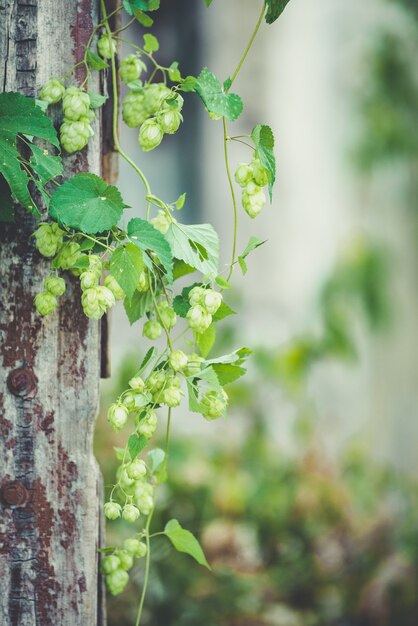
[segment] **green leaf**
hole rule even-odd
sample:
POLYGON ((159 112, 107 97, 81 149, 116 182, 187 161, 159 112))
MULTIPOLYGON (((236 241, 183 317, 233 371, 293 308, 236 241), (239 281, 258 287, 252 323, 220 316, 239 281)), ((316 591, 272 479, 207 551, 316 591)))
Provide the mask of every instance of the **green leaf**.
POLYGON ((22 169, 19 161, 20 155, 16 146, 16 139, 18 135, 22 135, 44 139, 59 148, 59 144, 56 132, 51 121, 40 107, 36 106, 35 100, 18 93, 0 93, 0 171, 9 186, 15 200, 35 215, 39 215, 39 211, 34 203, 28 190, 29 177, 26 171, 22 169))
POLYGON ((123 0, 123 6, 129 15, 133 15, 135 8, 137 8, 143 11, 153 11, 158 9, 160 5, 160 0, 123 0))
POLYGON ((121 216, 123 209, 128 206, 124 203, 119 191, 116 187, 107 185, 103 179, 93 174, 77 174, 59 187, 53 194, 51 198, 50 209, 51 216, 64 225, 81 230, 87 234, 94 234, 108 230, 116 224, 121 216))
POLYGON ((148 15, 141 10, 137 8, 133 8, 133 14, 134 16, 140 24, 147 28, 152 26, 154 22, 154 20, 148 15))
POLYGON ((226 279, 221 276, 217 276, 215 280, 216 284, 222 289, 230 289, 230 285, 226 279))
POLYGON ((172 519, 165 526, 164 532, 174 546, 176 550, 187 554, 191 556, 200 564, 210 569, 211 569, 207 561, 200 544, 191 532, 183 528, 176 519, 172 519))
POLYGON ((11 192, 3 176, 0 174, 0 222, 5 222, 10 223, 14 222, 14 212, 13 199, 11 195, 11 192))
POLYGON ((224 82, 223 84, 223 88, 225 92, 229 91, 229 90, 232 85, 232 80, 229 76, 224 82))
POLYGON ((91 92, 87 92, 90 98, 90 107, 91 109, 95 109, 99 108, 107 101, 108 97, 107 95, 103 95, 91 92))
POLYGON ((151 53, 159 50, 159 43, 157 38, 153 35, 149 33, 145 33, 143 37, 144 41, 144 50, 147 52, 151 53))
POLYGON ((187 264, 183 261, 182 260, 174 259, 174 263, 173 276, 174 281, 184 276, 195 272, 197 270, 194 268, 187 264))
POLYGON ((223 301, 216 313, 212 316, 213 322, 216 322, 221 320, 228 316, 235 314, 237 313, 223 301))
POLYGON ((239 366, 232 364, 227 364, 219 363, 212 366, 218 378, 220 385, 224 386, 225 385, 233 382, 245 374, 247 370, 239 366))
POLYGON ((209 7, 213 1, 214 0, 205 0, 206 7, 209 7))
POLYGON ((212 349, 216 339, 216 328, 212 323, 205 332, 201 334, 197 333, 195 335, 197 344, 203 357, 206 358, 212 349))
POLYGON ((171 81, 176 83, 180 83, 182 79, 181 74, 178 68, 179 64, 176 60, 175 62, 172 63, 168 69, 168 71, 169 77, 171 81))
POLYGON ((147 311, 151 308, 152 304, 152 297, 149 291, 144 293, 136 291, 131 299, 126 298, 124 301, 124 307, 129 321, 131 325, 144 316, 147 311))
POLYGON ((42 150, 35 145, 31 145, 32 156, 30 159, 30 166, 35 171, 43 185, 55 178, 63 174, 63 166, 61 157, 59 156, 50 155, 47 150, 42 150))
POLYGON ((276 179, 276 162, 274 152, 274 136, 270 127, 266 125, 256 125, 253 130, 251 136, 254 142, 258 156, 263 167, 267 170, 269 183, 268 184, 269 188, 270 202, 272 198, 272 189, 276 179))
POLYGON ((219 238, 216 232, 211 225, 207 224, 191 225, 186 225, 173 221, 168 230, 165 236, 170 245, 174 257, 182 260, 189 265, 196 268, 211 279, 216 277, 218 272, 219 254, 219 238))
POLYGON ((244 363, 247 357, 253 353, 250 349, 244 347, 237 350, 231 353, 206 361, 207 365, 211 364, 211 365, 215 364, 224 363, 232 363, 236 365, 240 365, 244 363))
POLYGON ((265 17, 267 24, 271 24, 277 20, 280 16, 286 7, 290 0, 267 0, 267 12, 265 17))
POLYGON ((173 256, 171 252, 170 246, 162 234, 147 221, 139 218, 132 218, 128 224, 128 236, 130 240, 142 250, 154 252, 157 256, 166 273, 167 279, 171 284, 173 281, 173 256))
POLYGON ((175 203, 176 208, 177 210, 181 210, 184 206, 186 200, 187 194, 188 193, 183 193, 177 200, 175 203))
POLYGON ((153 359, 157 352, 156 348, 155 347, 151 347, 147 352, 145 356, 142 361, 138 371, 137 370, 136 376, 140 376, 145 370, 150 361, 153 359))
POLYGON ((112 274, 124 291, 129 300, 131 300, 136 290, 144 265, 141 251, 137 246, 131 243, 117 247, 112 254, 110 261, 110 270, 112 274))
POLYGON ((98 71, 109 67, 108 63, 103 60, 99 55, 95 53, 90 50, 88 50, 86 55, 86 59, 88 64, 92 70, 98 71))
POLYGON ((144 435, 140 435, 132 434, 128 439, 128 448, 129 454, 132 460, 136 458, 139 453, 146 447, 148 443, 148 439, 144 435))
POLYGON ((184 92, 190 92, 194 91, 197 83, 197 78, 193 76, 189 75, 182 80, 180 89, 184 92))
POLYGON ((250 237, 249 241, 247 245, 242 254, 238 257, 238 261, 241 268, 243 274, 245 275, 248 269, 246 264, 245 259, 251 252, 265 243, 266 243, 266 240, 261 240, 255 237, 250 237))
POLYGON ((204 68, 198 77, 194 88, 201 98, 208 112, 225 117, 232 121, 236 120, 241 114, 243 109, 243 102, 239 95, 226 93, 222 89, 221 84, 217 77, 206 68, 204 68))
POLYGON ((177 315, 181 317, 185 318, 190 307, 188 300, 184 298, 180 295, 177 295, 173 300, 173 308, 177 315))

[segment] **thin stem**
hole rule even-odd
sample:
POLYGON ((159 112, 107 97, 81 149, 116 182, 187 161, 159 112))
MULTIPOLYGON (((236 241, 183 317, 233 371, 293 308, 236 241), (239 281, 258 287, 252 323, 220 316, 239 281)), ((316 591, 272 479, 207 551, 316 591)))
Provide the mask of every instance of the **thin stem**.
POLYGON ((228 282, 232 275, 235 262, 237 243, 238 216, 237 203, 231 172, 229 162, 228 148, 227 141, 227 129, 226 120, 224 117, 223 120, 224 146, 224 154, 226 171, 231 194, 232 201, 233 205, 233 242, 231 260, 229 272, 227 279, 228 282))
POLYGON ((238 64, 231 78, 231 86, 240 71, 243 64, 251 48, 260 27, 266 10, 266 0, 264 0, 263 3, 261 12, 255 28, 251 37, 238 64))
POLYGON ((120 28, 113 32, 113 36, 127 29, 135 22, 136 22, 136 18, 132 18, 126 25, 120 28))
POLYGON ((154 501, 154 505, 149 514, 144 531, 145 531, 145 539, 147 547, 144 581, 139 605, 138 610, 135 626, 139 626, 141 621, 142 613, 147 590, 149 578, 151 552, 150 535, 149 531, 155 507, 155 499, 154 501))
POLYGON ((169 443, 170 430, 171 420, 171 406, 168 410, 167 419, 167 424, 165 442, 165 449, 164 468, 168 467, 167 466, 168 459, 169 443))

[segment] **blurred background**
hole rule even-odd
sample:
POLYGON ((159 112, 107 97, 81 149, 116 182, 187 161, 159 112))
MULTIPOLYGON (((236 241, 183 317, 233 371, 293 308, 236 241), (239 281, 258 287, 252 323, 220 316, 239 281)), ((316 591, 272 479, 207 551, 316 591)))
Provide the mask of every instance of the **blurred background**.
MULTIPOLYGON (((214 572, 205 572, 186 555, 176 554, 164 540, 154 539, 151 585, 144 620, 150 626, 418 626, 418 494, 416 476, 418 465, 418 252, 418 6, 415 0, 292 0, 276 24, 263 27, 234 88, 245 101, 245 112, 234 126, 234 135, 249 133, 257 122, 271 125, 277 140, 278 180, 272 202, 254 222, 241 210, 238 249, 243 250, 251 234, 268 242, 249 257, 245 280, 236 273, 229 301, 240 314, 217 338, 214 355, 245 345, 254 349, 247 376, 228 388, 232 403, 228 418, 209 423, 182 407, 175 415, 168 481, 161 490, 155 530, 173 516, 200 538, 214 572)), ((122 126, 122 143, 147 172, 158 195, 170 202, 187 190, 184 222, 212 222, 222 238, 222 264, 228 263, 232 232, 232 210, 223 163, 221 123, 209 120, 197 96, 188 95, 181 130, 144 158, 136 144, 136 132, 122 126)), ((163 2, 153 29, 162 43, 159 59, 165 66, 177 59, 183 75, 199 73, 204 65, 223 79, 233 71, 257 19, 258 7, 254 0, 215 1, 208 11, 202 1, 184 0, 180 3, 163 2)), ((140 325, 129 327, 122 308, 113 312, 111 335, 112 378, 102 384, 103 400, 95 444, 107 483, 113 481, 113 448, 123 440, 111 433, 104 417, 108 405, 123 388, 149 346, 140 325)), ((109 599, 109 626, 131 625, 142 586, 143 567, 139 564, 124 595, 109 599)), ((142 192, 131 172, 120 163, 120 186, 133 215, 144 215, 142 192)), ((121 521, 108 527, 108 544, 130 534, 121 521)), ((236 143, 231 149, 232 164, 250 160, 246 147, 236 143)))

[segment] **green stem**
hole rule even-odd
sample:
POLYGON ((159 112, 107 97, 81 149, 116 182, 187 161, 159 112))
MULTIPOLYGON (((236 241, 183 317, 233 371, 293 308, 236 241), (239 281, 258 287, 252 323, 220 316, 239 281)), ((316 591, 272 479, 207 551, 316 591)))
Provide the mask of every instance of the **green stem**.
POLYGON ((260 27, 266 10, 266 0, 264 0, 261 12, 255 28, 249 41, 239 62, 231 78, 231 86, 240 71, 243 64, 251 48, 260 27))
POLYGON ((171 419, 171 408, 168 409, 167 422, 166 434, 165 443, 165 451, 164 466, 166 470, 168 460, 169 442, 170 431, 171 419))
POLYGON ((141 618, 148 585, 149 580, 150 564, 151 553, 150 536, 149 532, 152 519, 155 507, 155 499, 154 501, 154 505, 149 514, 144 531, 145 531, 145 539, 147 547, 144 581, 139 605, 138 610, 135 626, 140 626, 141 618))
POLYGON ((226 168, 227 176, 230 189, 233 206, 233 242, 231 260, 229 272, 227 279, 228 282, 232 275, 234 267, 236 254, 237 242, 238 216, 237 203, 232 177, 229 162, 228 148, 227 141, 227 130, 226 119, 223 117, 224 150, 225 166, 226 168))
MULTIPOLYGON (((112 49, 111 63, 112 75, 113 109, 113 138, 116 150, 125 161, 130 164, 141 179, 146 189, 147 195, 152 195, 150 186, 147 179, 144 174, 123 150, 119 142, 118 129, 118 89, 116 67, 115 54, 112 49)), ((104 19, 103 20, 108 36, 111 37, 111 30, 108 21, 105 4, 104 0, 101 0, 101 6, 104 19)))

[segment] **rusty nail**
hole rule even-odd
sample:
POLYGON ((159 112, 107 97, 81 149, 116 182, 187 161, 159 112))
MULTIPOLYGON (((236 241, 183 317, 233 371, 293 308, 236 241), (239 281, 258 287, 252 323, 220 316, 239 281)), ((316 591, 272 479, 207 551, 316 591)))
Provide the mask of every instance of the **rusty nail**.
POLYGON ((1 493, 2 497, 6 504, 13 506, 21 506, 26 504, 29 495, 27 490, 21 482, 17 481, 11 481, 3 485, 1 493))
POLYGON ((32 370, 27 368, 22 367, 14 370, 9 374, 7 382, 8 388, 13 395, 24 398, 33 398, 36 393, 36 379, 32 370))

